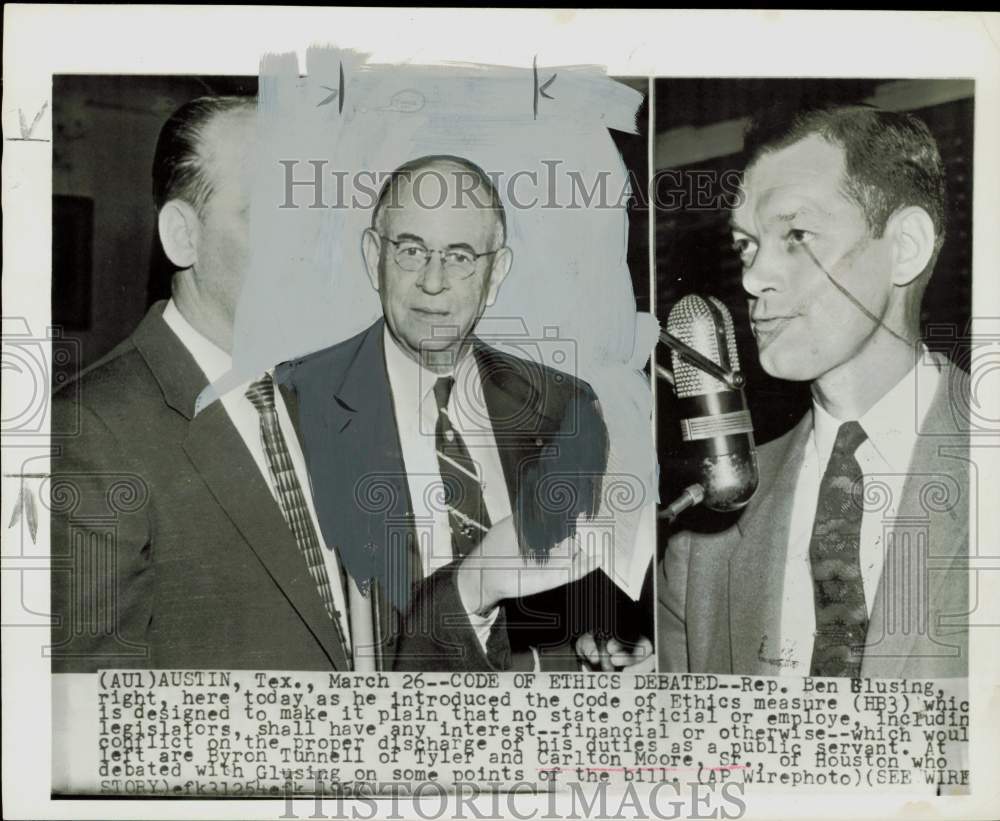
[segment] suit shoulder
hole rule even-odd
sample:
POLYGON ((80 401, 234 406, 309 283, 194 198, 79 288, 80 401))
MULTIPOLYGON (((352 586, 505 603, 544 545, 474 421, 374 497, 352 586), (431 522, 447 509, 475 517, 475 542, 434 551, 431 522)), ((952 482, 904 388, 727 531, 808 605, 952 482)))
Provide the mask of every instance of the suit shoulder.
MULTIPOLYGON (((969 413, 970 403, 970 375, 968 371, 947 359, 941 366, 935 394, 931 400, 922 424, 922 433, 938 436, 950 436, 955 439, 948 444, 967 445, 970 427, 969 413)), ((918 381, 921 374, 918 370, 918 381)))
POLYGON ((569 374, 547 366, 545 366, 547 377, 564 384, 580 398, 596 401, 597 397, 596 393, 589 382, 580 377, 569 374))
POLYGON ((81 370, 76 376, 69 380, 55 393, 55 397, 72 393, 74 387, 84 383, 93 383, 98 384, 109 376, 118 373, 120 369, 130 370, 136 365, 134 357, 140 357, 132 336, 129 336, 93 363, 81 370))
POLYGON ((805 416, 790 429, 779 437, 757 447, 758 472, 763 477, 770 477, 790 455, 789 451, 797 437, 800 426, 807 423, 805 416))
POLYGON ((60 453, 53 460, 53 471, 65 470, 82 460, 91 468, 97 464, 123 469, 138 470, 136 459, 152 445, 160 442, 167 408, 161 387, 138 349, 127 340, 110 354, 88 368, 54 395, 52 404, 51 433, 54 442, 59 442, 60 453))
POLYGON ((477 346, 481 367, 485 366, 490 371, 503 372, 504 382, 520 381, 535 389, 542 389, 547 398, 560 398, 564 401, 573 400, 587 400, 596 401, 596 394, 590 384, 581 378, 526 357, 498 349, 479 340, 477 346))
POLYGON ((101 418, 115 415, 125 410, 133 414, 138 406, 150 401, 162 404, 162 392, 147 364, 130 337, 98 361, 84 369, 79 375, 62 386, 53 396, 53 421, 80 405, 101 418))
POLYGON ((275 379, 280 384, 293 385, 302 380, 306 380, 315 375, 342 371, 356 358, 369 334, 375 332, 379 323, 375 323, 352 337, 330 346, 281 363, 275 369, 275 379))

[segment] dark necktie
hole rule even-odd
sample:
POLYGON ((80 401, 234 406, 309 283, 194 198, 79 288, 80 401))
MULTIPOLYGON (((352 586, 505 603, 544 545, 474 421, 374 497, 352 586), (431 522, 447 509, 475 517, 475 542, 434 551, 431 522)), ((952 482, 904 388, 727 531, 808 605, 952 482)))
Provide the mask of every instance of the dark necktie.
POLYGON ((448 508, 453 554, 456 558, 465 555, 479 543, 491 526, 475 464, 471 459, 459 433, 452 424, 448 411, 448 403, 455 380, 450 377, 439 377, 433 387, 438 410, 436 429, 436 445, 439 468, 445 492, 445 502, 448 508))
POLYGON ((271 476, 276 489, 282 514, 292 532, 325 607, 334 625, 339 643, 350 664, 350 657, 342 630, 340 615, 336 607, 320 543, 312 523, 303 493, 280 426, 275 404, 273 380, 269 374, 251 383, 245 394, 260 414, 260 428, 271 476))
POLYGON ((868 624, 868 619, 859 554, 862 507, 853 490, 862 477, 862 471, 854 455, 857 448, 867 437, 860 425, 852 421, 840 426, 831 456, 821 483, 810 546, 816 620, 816 631, 810 670, 811 676, 859 677, 868 624))

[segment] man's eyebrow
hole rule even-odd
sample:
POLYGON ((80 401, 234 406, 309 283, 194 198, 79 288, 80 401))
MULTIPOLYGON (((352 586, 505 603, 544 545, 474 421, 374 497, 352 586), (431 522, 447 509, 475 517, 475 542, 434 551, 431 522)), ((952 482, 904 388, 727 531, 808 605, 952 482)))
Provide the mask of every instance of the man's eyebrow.
POLYGON ((417 235, 408 233, 402 233, 397 235, 396 240, 397 242, 402 241, 411 241, 418 242, 425 245, 423 238, 417 235))
POLYGON ((800 208, 794 211, 777 214, 772 218, 776 221, 786 223, 792 222, 804 212, 809 212, 809 208, 800 208))
POLYGON ((831 213, 822 207, 811 202, 796 205, 793 210, 774 215, 771 219, 783 223, 793 222, 798 217, 829 217, 831 213))
POLYGON ((473 254, 477 253, 474 247, 467 243, 461 242, 463 243, 453 243, 446 246, 446 250, 466 250, 473 254))
MULTIPOLYGON (((790 223, 795 221, 798 217, 803 216, 818 215, 824 213, 808 206, 801 206, 792 211, 776 214, 768 218, 768 222, 790 223)), ((752 237, 753 233, 737 224, 734 218, 730 217, 729 222, 729 226, 731 230, 740 232, 752 237)))

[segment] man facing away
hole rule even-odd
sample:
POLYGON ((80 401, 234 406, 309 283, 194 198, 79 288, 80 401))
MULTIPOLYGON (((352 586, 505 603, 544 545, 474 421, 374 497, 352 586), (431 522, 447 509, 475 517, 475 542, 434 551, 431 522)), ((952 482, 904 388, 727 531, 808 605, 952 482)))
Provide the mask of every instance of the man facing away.
POLYGON ((156 304, 128 338, 80 376, 77 403, 64 392, 53 401, 52 533, 53 671, 90 672, 109 667, 325 670, 350 670, 353 663, 349 592, 342 584, 337 554, 319 545, 303 457, 281 395, 269 390, 270 374, 230 392, 195 416, 195 401, 206 386, 231 370, 234 316, 250 255, 250 209, 257 100, 245 97, 203 97, 183 105, 165 124, 158 139, 152 172, 159 239, 175 269, 170 300, 156 304))

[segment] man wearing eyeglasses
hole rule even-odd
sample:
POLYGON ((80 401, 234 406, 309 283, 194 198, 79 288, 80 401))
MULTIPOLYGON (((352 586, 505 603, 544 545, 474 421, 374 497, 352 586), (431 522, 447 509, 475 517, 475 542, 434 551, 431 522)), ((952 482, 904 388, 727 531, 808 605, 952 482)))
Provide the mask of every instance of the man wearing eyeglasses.
POLYGON ((493 183, 479 167, 462 158, 431 155, 398 167, 383 187, 361 244, 367 273, 381 300, 384 317, 352 339, 279 367, 278 380, 293 399, 323 535, 359 584, 374 578, 374 654, 396 670, 574 669, 580 665, 569 646, 574 631, 569 611, 584 612, 580 579, 594 569, 595 554, 575 533, 578 515, 594 515, 607 456, 607 433, 595 395, 586 382, 499 351, 473 335, 478 322, 513 266, 503 209, 493 183), (574 486, 571 509, 547 510, 540 480, 556 475, 574 486))

